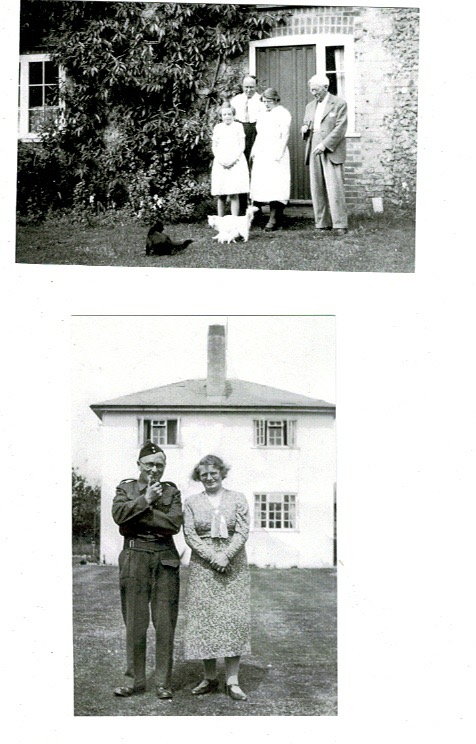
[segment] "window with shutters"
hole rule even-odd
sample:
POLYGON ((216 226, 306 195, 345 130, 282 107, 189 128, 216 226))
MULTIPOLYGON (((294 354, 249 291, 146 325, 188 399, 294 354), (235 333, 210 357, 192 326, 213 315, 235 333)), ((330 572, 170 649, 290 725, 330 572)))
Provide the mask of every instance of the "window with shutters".
POLYGON ((176 418, 160 417, 156 418, 144 418, 138 419, 138 442, 141 444, 149 440, 160 446, 179 446, 179 426, 180 420, 176 418))
POLYGON ((292 447, 296 445, 296 420, 290 419, 254 419, 254 445, 258 447, 292 447))

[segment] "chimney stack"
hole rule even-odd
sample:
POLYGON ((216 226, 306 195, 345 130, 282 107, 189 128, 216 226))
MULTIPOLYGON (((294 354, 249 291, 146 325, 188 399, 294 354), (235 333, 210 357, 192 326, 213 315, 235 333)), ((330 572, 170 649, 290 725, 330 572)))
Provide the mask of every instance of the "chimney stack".
POLYGON ((221 325, 211 325, 208 331, 208 357, 207 380, 207 398, 221 398, 225 396, 226 390, 226 344, 225 327, 221 325))

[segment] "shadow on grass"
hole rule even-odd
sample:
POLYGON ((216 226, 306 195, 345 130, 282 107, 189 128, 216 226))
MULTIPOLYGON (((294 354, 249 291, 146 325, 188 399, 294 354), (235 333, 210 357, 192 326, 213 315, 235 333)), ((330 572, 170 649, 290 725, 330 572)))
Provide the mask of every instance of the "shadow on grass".
POLYGON ((182 568, 180 607, 176 636, 173 682, 174 696, 172 700, 160 701, 155 697, 153 673, 155 648, 152 628, 149 629, 147 655, 148 680, 146 693, 125 699, 113 697, 113 688, 123 683, 125 656, 125 633, 119 607, 118 568, 110 566, 78 565, 73 568, 74 616, 75 714, 81 716, 233 716, 270 715, 337 716, 336 574, 333 569, 259 569, 251 566, 252 653, 243 658, 240 671, 240 682, 248 697, 247 702, 235 702, 224 695, 224 660, 218 662, 219 692, 194 698, 190 690, 203 678, 201 661, 187 661, 183 657, 184 606, 188 571, 182 568))
POLYGON ((175 240, 193 239, 193 243, 175 255, 145 256, 145 242, 148 226, 135 221, 92 226, 72 225, 53 220, 37 225, 18 225, 16 262, 30 263, 171 268, 218 268, 382 272, 413 272, 415 248, 415 215, 410 212, 397 212, 380 215, 355 216, 351 218, 348 235, 337 236, 331 231, 322 235, 315 231, 313 219, 306 212, 294 210, 290 207, 286 215, 285 230, 269 233, 264 232, 259 223, 252 227, 249 241, 219 245, 213 238, 215 233, 205 222, 193 224, 178 224, 166 227, 166 231, 175 240))

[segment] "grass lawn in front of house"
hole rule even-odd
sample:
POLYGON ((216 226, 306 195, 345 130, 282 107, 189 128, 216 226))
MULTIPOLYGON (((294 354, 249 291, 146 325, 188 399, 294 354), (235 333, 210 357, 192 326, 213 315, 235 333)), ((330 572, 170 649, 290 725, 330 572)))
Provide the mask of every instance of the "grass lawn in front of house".
POLYGON ((183 661, 182 645, 187 568, 182 568, 180 609, 176 637, 173 680, 174 696, 173 700, 161 701, 155 696, 153 679, 154 653, 153 629, 149 628, 147 663, 148 677, 146 693, 125 699, 113 697, 113 688, 124 683, 125 657, 125 633, 120 608, 117 567, 87 564, 73 566, 75 714, 81 716, 267 716, 286 715, 309 716, 336 716, 337 710, 336 572, 332 569, 259 569, 251 566, 252 654, 242 658, 240 682, 248 697, 247 702, 236 702, 226 697, 223 691, 223 660, 219 661, 220 692, 194 698, 189 690, 202 679, 202 666, 200 661, 183 661))
POLYGON ((414 271, 415 237, 415 218, 413 213, 404 211, 380 215, 351 217, 349 233, 338 238, 331 232, 319 233, 315 230, 313 220, 302 212, 290 206, 286 212, 286 229, 268 234, 257 225, 252 226, 249 241, 220 245, 212 238, 216 233, 205 223, 167 225, 164 231, 175 240, 194 239, 193 243, 175 255, 145 256, 145 242, 148 226, 138 222, 127 221, 116 225, 100 224, 93 226, 71 225, 53 220, 37 225, 19 225, 17 229, 17 263, 42 264, 147 267, 221 268, 367 272, 393 272, 406 273, 414 271))

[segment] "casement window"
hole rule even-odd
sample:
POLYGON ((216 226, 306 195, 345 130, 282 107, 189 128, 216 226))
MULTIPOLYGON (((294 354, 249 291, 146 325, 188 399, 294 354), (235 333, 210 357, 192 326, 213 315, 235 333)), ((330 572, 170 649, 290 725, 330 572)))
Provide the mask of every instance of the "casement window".
POLYGON ((344 46, 324 46, 325 58, 325 70, 326 74, 329 79, 329 92, 340 97, 346 98, 346 80, 344 64, 345 57, 344 54, 344 46))
POLYGON ((52 62, 47 54, 20 55, 19 74, 18 120, 18 136, 22 139, 37 139, 45 125, 55 122, 59 123, 59 117, 61 109, 60 98, 60 85, 63 75, 58 65, 52 62))
POLYGON ((254 421, 254 446, 279 447, 293 447, 296 443, 296 421, 287 419, 258 419, 254 421))
POLYGON ((270 493, 255 493, 254 498, 254 529, 292 530, 297 529, 296 516, 296 494, 292 493, 283 493, 274 492, 270 493))
POLYGON ((179 446, 179 439, 180 419, 164 417, 162 418, 142 418, 138 420, 138 442, 141 444, 149 440, 160 446, 179 446))

